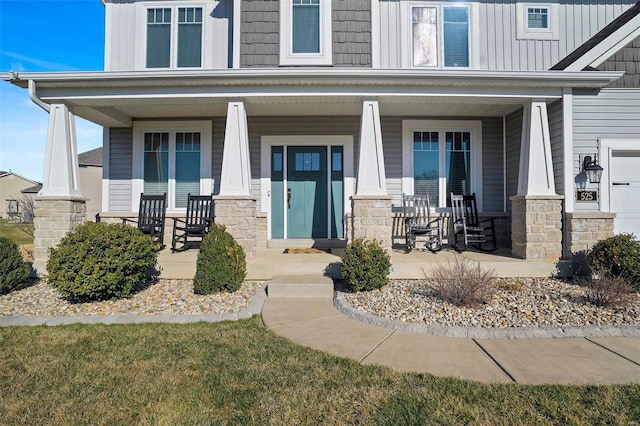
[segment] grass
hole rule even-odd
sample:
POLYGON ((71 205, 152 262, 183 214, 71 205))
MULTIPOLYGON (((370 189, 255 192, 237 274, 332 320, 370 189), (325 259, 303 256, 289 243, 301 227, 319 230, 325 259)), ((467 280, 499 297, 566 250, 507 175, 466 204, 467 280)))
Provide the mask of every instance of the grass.
POLYGON ((13 241, 18 245, 32 245, 34 242, 33 237, 29 235, 20 228, 22 226, 34 226, 31 224, 17 224, 9 222, 7 219, 0 219, 0 236, 5 237, 13 241))
POLYGON ((437 378, 429 375, 397 373, 385 367, 366 366, 294 344, 273 334, 255 317, 250 320, 212 324, 81 325, 58 327, 0 327, 0 417, 3 425, 38 424, 387 424, 629 424, 640 420, 640 385, 616 386, 546 386, 488 385, 455 379, 437 378))

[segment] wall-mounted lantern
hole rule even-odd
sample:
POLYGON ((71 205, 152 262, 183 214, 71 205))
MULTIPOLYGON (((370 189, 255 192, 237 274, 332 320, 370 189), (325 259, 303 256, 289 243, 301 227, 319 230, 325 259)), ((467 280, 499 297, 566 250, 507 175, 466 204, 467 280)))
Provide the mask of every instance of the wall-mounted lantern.
POLYGON ((582 172, 586 174, 588 178, 590 183, 600 183, 602 173, 603 169, 597 162, 597 158, 595 154, 594 154, 593 158, 589 155, 584 156, 582 166, 582 172))

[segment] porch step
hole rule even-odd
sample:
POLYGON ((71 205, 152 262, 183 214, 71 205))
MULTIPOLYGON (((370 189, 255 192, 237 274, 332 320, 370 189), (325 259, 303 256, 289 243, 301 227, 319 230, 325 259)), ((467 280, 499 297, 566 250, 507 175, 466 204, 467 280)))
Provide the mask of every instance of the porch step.
POLYGON ((272 278, 268 285, 267 290, 268 297, 323 297, 332 298, 334 289, 333 280, 329 277, 318 275, 288 275, 290 276, 279 275, 272 278))

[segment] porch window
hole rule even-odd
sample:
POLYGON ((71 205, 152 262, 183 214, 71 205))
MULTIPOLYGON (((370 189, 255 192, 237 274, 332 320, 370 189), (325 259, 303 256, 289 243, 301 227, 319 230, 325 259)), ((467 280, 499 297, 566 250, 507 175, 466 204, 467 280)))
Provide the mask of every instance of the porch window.
POLYGON ((203 11, 201 7, 184 7, 180 8, 147 8, 146 59, 146 68, 166 68, 201 67, 203 11))
POLYGON ((442 64, 446 67, 469 67, 469 9, 465 7, 450 7, 420 6, 411 8, 412 54, 412 66, 417 67, 437 67, 442 64))
POLYGON ((188 194, 200 194, 200 172, 201 134, 197 132, 144 132, 144 155, 143 159, 144 193, 154 195, 168 194, 170 209, 176 209, 186 208, 188 194))

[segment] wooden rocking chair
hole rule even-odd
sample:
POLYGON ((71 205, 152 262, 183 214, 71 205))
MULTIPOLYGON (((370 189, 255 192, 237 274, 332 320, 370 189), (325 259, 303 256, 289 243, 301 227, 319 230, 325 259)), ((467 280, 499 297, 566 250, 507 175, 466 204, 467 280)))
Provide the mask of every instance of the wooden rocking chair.
POLYGON ((441 217, 431 219, 428 196, 414 195, 403 195, 403 209, 405 224, 405 233, 407 249, 410 251, 416 247, 416 243, 417 237, 425 237, 425 247, 432 252, 436 252, 442 249, 442 236, 441 217))
POLYGON ((150 235, 153 240, 158 244, 160 249, 164 248, 164 233, 166 213, 166 192, 162 195, 149 195, 141 194, 137 220, 126 218, 122 219, 123 223, 129 222, 136 223, 138 228, 143 234, 150 235))
POLYGON ((471 195, 455 195, 451 193, 453 239, 453 247, 459 251, 458 240, 461 235, 464 243, 464 249, 468 248, 469 244, 482 251, 493 251, 497 249, 495 234, 495 227, 494 218, 478 220, 477 206, 475 193, 471 195), (489 244, 490 248, 483 247, 483 244, 489 244))
POLYGON ((186 219, 172 218, 174 222, 173 226, 172 247, 172 252, 186 250, 193 243, 197 242, 201 243, 209 231, 210 227, 214 220, 214 208, 212 196, 205 196, 188 194, 186 219), (182 244, 181 248, 176 248, 178 243, 182 244))

